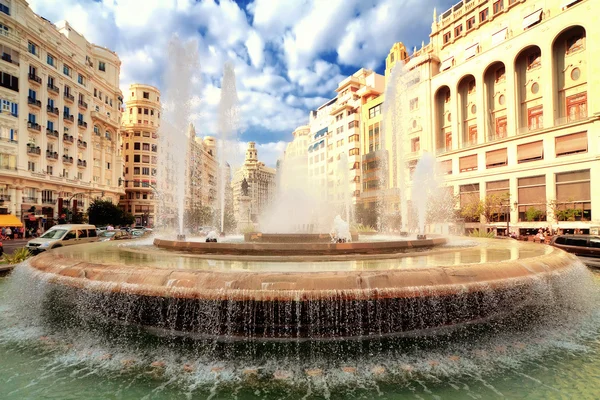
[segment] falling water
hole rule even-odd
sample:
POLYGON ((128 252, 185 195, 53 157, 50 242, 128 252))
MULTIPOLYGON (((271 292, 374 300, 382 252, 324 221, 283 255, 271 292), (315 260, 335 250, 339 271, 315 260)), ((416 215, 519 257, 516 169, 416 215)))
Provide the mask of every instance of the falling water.
MULTIPOLYGON (((178 233, 183 235, 183 224, 185 201, 186 156, 181 156, 188 153, 188 142, 187 133, 191 112, 192 82, 198 81, 199 67, 197 45, 196 41, 183 42, 176 36, 169 42, 169 61, 164 78, 163 103, 163 116, 159 132, 159 155, 158 184, 159 194, 162 198, 161 207, 171 210, 172 206, 164 204, 164 199, 170 197, 165 194, 172 193, 174 197, 173 201, 176 209, 178 233)), ((161 210, 162 215, 168 210, 161 210)))
POLYGON ((345 215, 345 220, 350 224, 350 215, 351 193, 349 187, 349 174, 348 155, 344 152, 340 154, 340 158, 337 165, 338 187, 343 191, 342 195, 344 207, 345 215))
POLYGON ((221 96, 219 106, 218 131, 220 136, 218 156, 219 162, 219 184, 220 220, 220 226, 221 232, 225 231, 224 223, 225 211, 225 203, 226 195, 225 190, 229 182, 228 175, 227 160, 229 155, 228 148, 228 144, 232 141, 237 141, 237 133, 239 122, 238 100, 234 67, 231 63, 227 62, 224 66, 223 77, 221 89, 221 96))
POLYGON ((427 152, 423 154, 416 167, 413 178, 414 185, 418 185, 418 190, 413 190, 412 195, 413 203, 416 207, 418 216, 418 226, 420 234, 425 234, 425 229, 426 215, 431 198, 432 199, 438 188, 438 184, 435 178, 435 158, 429 153, 427 152))
MULTIPOLYGON (((407 166, 405 160, 405 156, 409 148, 407 144, 410 120, 407 116, 409 96, 407 92, 414 82, 418 82, 418 71, 407 71, 405 67, 402 63, 397 63, 393 69, 391 76, 387 83, 385 93, 386 98, 384 104, 382 122, 383 120, 383 138, 391 137, 392 151, 391 159, 393 175, 391 178, 390 187, 394 187, 399 190, 400 202, 400 208, 402 224, 402 231, 407 231, 408 226, 407 177, 407 166)), ((385 142, 382 147, 386 149, 385 142)), ((390 167, 386 167, 388 171, 390 167)))

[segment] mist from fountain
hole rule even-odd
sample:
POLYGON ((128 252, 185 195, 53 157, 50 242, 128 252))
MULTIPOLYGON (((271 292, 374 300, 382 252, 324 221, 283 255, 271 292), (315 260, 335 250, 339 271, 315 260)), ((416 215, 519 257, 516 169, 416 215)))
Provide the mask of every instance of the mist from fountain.
POLYGON ((166 205, 166 198, 172 198, 177 216, 177 233, 183 236, 185 199, 186 162, 188 151, 188 125, 190 121, 192 92, 192 82, 198 82, 200 71, 196 41, 183 42, 175 35, 169 43, 168 52, 170 61, 167 65, 164 77, 163 104, 162 117, 159 134, 157 183, 159 195, 163 200, 159 203, 163 209, 159 212, 159 216, 172 212, 172 207, 166 205))
MULTIPOLYGON (((393 68, 390 78, 387 82, 385 90, 385 100, 383 106, 382 120, 383 132, 382 148, 387 148, 385 142, 388 137, 391 142, 392 153, 386 163, 392 162, 392 176, 388 186, 398 188, 400 200, 401 231, 408 231, 408 218, 409 214, 407 196, 407 167, 405 159, 409 148, 408 144, 409 120, 407 113, 409 109, 408 89, 418 80, 418 71, 408 71, 402 62, 398 62, 393 68)), ((380 171, 389 171, 389 164, 380 171)))
POLYGON ((219 185, 218 192, 220 208, 220 228, 221 232, 225 232, 225 212, 226 188, 229 183, 229 170, 227 162, 231 155, 230 153, 231 143, 237 143, 238 138, 237 134, 239 126, 239 115, 238 100, 234 67, 232 63, 227 62, 224 66, 223 71, 223 76, 221 88, 221 94, 218 111, 219 151, 216 153, 219 161, 219 185))
POLYGON ((423 235, 425 232, 425 228, 427 211, 429 207, 430 201, 437 192, 439 187, 435 174, 435 157, 426 151, 417 164, 413 177, 413 182, 412 199, 417 211, 417 215, 419 234, 423 235))
POLYGON ((344 207, 345 219, 349 224, 351 216, 350 212, 351 198, 351 194, 349 186, 349 173, 348 156, 345 151, 340 154, 340 158, 337 164, 337 187, 343 191, 342 196, 344 207))

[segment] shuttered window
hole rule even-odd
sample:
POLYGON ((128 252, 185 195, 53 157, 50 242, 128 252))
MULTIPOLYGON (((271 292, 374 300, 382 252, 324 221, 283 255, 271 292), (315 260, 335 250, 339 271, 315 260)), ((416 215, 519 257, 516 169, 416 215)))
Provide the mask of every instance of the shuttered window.
POLYGON ((555 138, 556 156, 568 155, 587 152, 588 146, 587 136, 587 132, 582 132, 573 134, 557 137, 555 138))
POLYGON ((443 175, 448 175, 452 174, 452 160, 445 160, 438 163, 438 171, 437 169, 438 174, 443 175))
POLYGON ((520 145, 517 146, 517 157, 518 163, 523 163, 532 161, 543 160, 543 141, 537 141, 520 145))
POLYGON ((529 205, 536 204, 546 204, 546 189, 545 176, 534 176, 536 177, 518 178, 518 196, 519 212, 525 212, 529 205))
POLYGON ((590 170, 582 170, 556 174, 556 191, 557 201, 562 202, 574 202, 591 201, 590 170))
POLYGON ((477 164, 477 155, 470 155, 472 156, 467 156, 459 158, 459 168, 460 172, 474 171, 477 170, 478 165, 477 164))
POLYGON ((507 165, 507 148, 486 152, 486 168, 492 168, 507 165))
POLYGON ((461 185, 459 189, 460 195, 460 207, 463 208, 470 204, 472 204, 480 201, 479 188, 479 184, 469 184, 467 185, 461 185))

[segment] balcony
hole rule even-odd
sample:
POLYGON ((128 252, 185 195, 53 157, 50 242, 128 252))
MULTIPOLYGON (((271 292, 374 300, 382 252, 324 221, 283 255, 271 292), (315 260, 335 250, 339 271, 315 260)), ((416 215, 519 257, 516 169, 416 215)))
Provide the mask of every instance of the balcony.
POLYGON ((77 124, 79 128, 87 129, 87 122, 86 122, 82 120, 78 120, 77 124))
POLYGON ((85 160, 78 159, 77 162, 77 166, 81 168, 83 168, 87 167, 87 161, 85 160))
POLYGON ((11 55, 4 53, 1 58, 4 61, 12 64, 18 66, 20 65, 19 62, 12 59, 11 55))
POLYGON ((32 122, 28 122, 27 125, 28 129, 32 131, 41 132, 41 127, 38 123, 32 122))
POLYGON ((41 155, 41 149, 39 146, 35 147, 33 146, 35 145, 28 144, 27 149, 27 153, 31 155, 41 155))
POLYGON ((75 143, 74 142, 74 137, 71 135, 63 134, 63 141, 69 144, 75 143))
POLYGON ((47 137, 54 139, 58 139, 59 135, 58 131, 56 130, 52 130, 49 128, 47 128, 46 131, 47 137))
POLYGON ((69 164, 73 164, 73 157, 70 157, 66 155, 63 155, 63 163, 69 164))
POLYGON ((120 128, 118 121, 114 120, 110 117, 110 115, 103 114, 102 112, 98 111, 93 111, 92 110, 91 115, 92 120, 98 120, 115 128, 118 129, 120 128))
POLYGON ((49 91, 55 93, 55 94, 59 94, 59 88, 56 86, 50 83, 47 86, 49 91))
POLYGON ((36 107, 41 108, 41 101, 31 97, 28 97, 28 104, 36 107))
POLYGON ((567 116, 559 118, 555 120, 555 126, 560 126, 580 121, 585 120, 588 118, 587 110, 584 111, 576 112, 567 116))
POLYGON ((11 196, 9 195, 1 194, 0 197, 0 202, 3 201, 9 201, 11 200, 11 196))
POLYGON ((22 203, 33 204, 37 204, 37 198, 35 197, 23 196, 22 199, 22 203))
POLYGON ((56 204, 57 199, 49 198, 42 198, 42 204, 49 204, 51 205, 56 204))
POLYGON ((46 153, 46 158, 50 160, 58 160, 58 153, 47 150, 46 153))
POLYGON ((78 106, 83 109, 86 109, 87 111, 88 105, 85 101, 79 100, 78 102, 78 106))
POLYGON ((63 96, 65 100, 69 101, 70 102, 74 102, 74 96, 67 92, 64 92, 63 96))
POLYGON ((71 115, 64 114, 63 117, 64 120, 68 122, 73 123, 74 121, 74 117, 75 116, 71 115))
POLYGON ((85 141, 81 141, 83 140, 78 139, 77 144, 79 148, 86 149, 87 147, 87 142, 85 141))
POLYGON ((37 84, 41 84, 42 82, 41 78, 39 76, 30 73, 28 76, 29 81, 30 81, 37 84))
POLYGON ((47 112, 57 115, 59 115, 59 109, 56 107, 52 107, 51 105, 47 105, 47 112))

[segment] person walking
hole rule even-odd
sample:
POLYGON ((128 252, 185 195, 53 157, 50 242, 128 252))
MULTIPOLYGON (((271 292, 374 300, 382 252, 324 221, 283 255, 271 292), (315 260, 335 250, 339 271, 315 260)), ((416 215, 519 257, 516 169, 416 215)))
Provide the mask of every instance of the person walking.
POLYGON ((13 238, 13 233, 10 227, 7 227, 6 231, 6 235, 10 241, 11 238, 12 240, 13 238))

